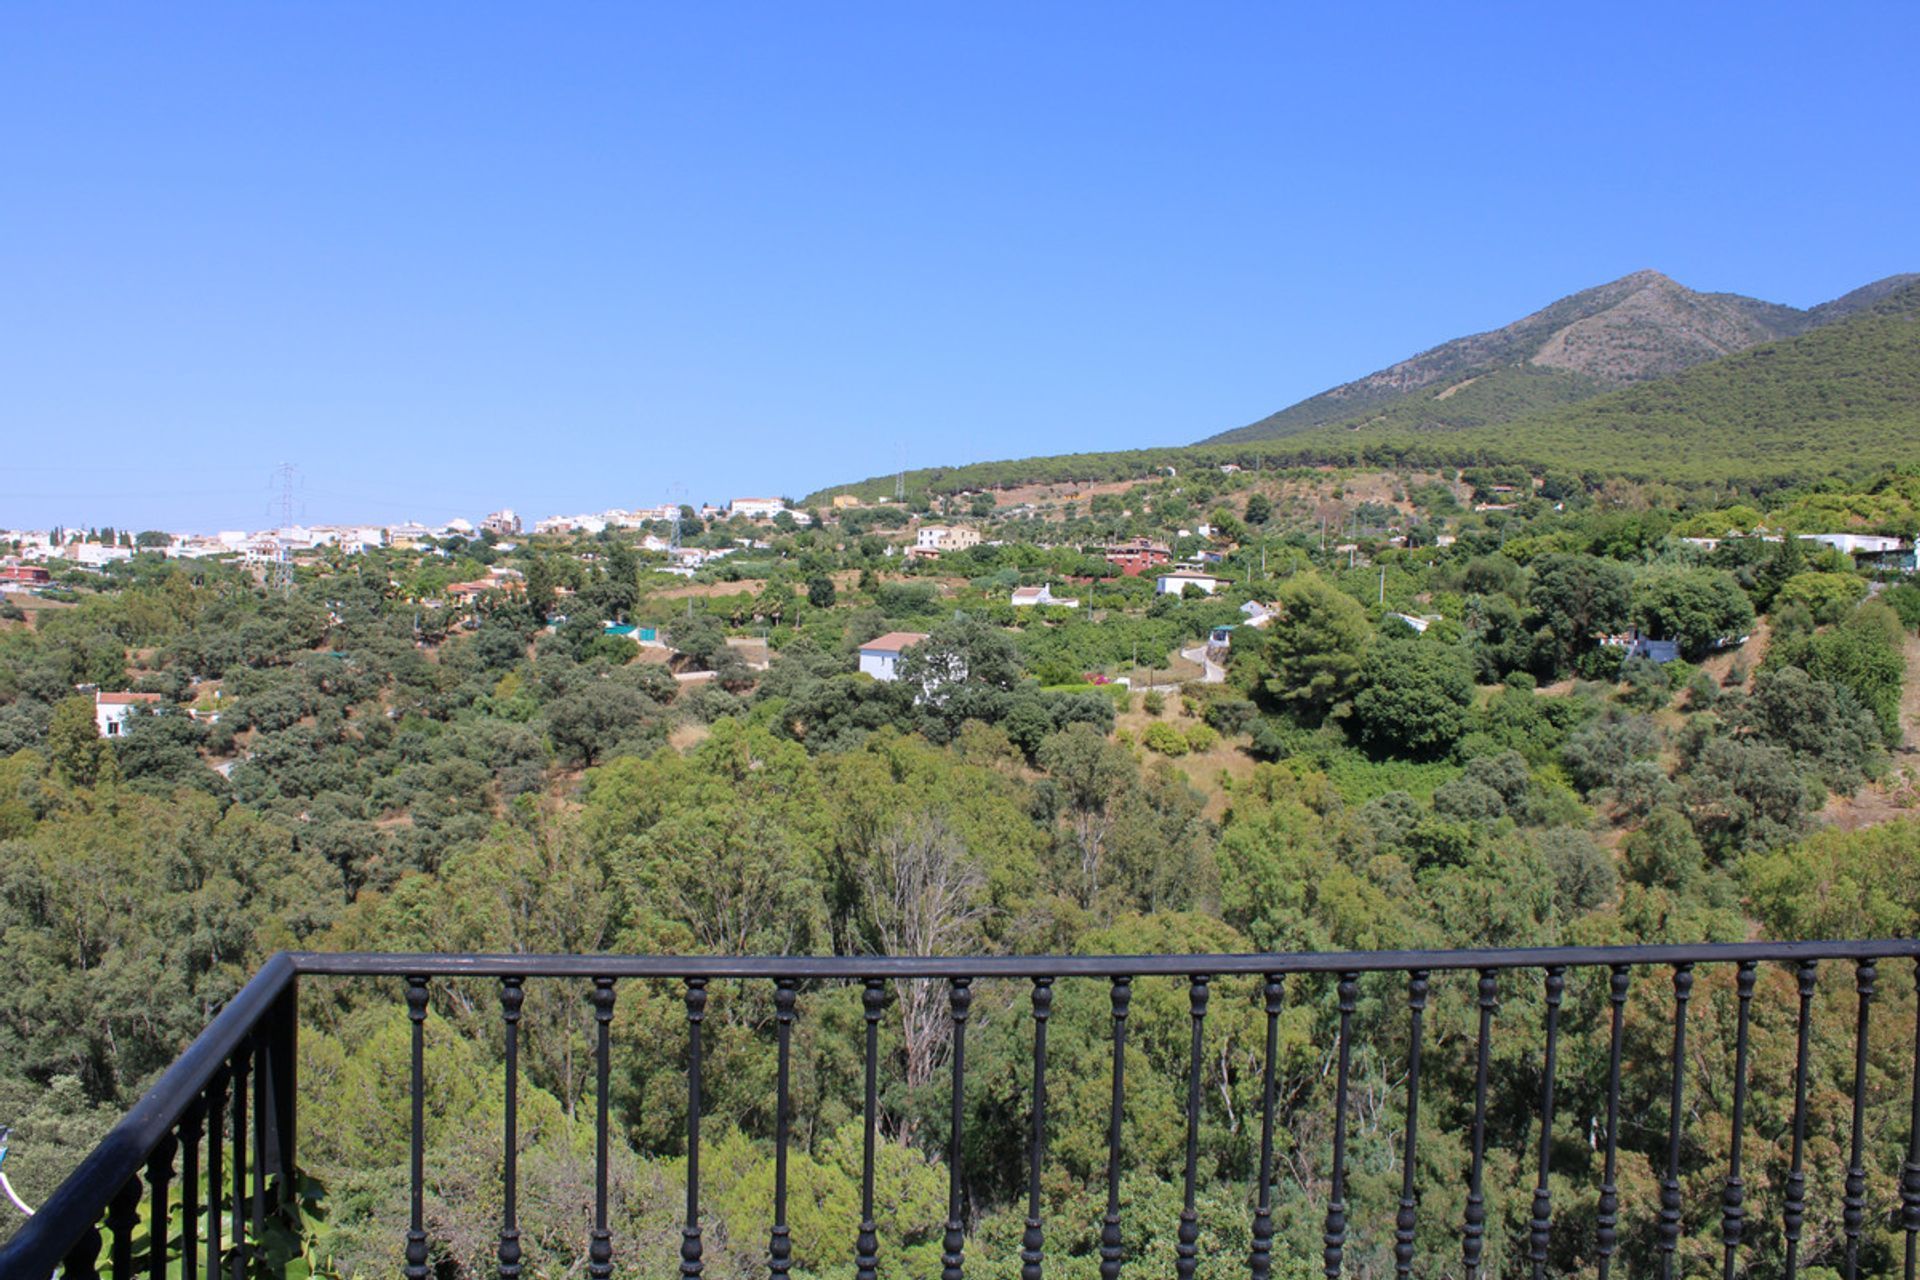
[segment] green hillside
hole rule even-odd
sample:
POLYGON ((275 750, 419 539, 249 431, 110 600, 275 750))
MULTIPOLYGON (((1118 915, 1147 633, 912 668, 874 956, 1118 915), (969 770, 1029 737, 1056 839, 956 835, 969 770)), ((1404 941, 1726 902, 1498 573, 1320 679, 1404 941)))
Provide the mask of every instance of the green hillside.
MULTIPOLYGON (((917 470, 908 474, 909 492, 945 493, 1026 484, 1124 480, 1162 469, 1235 463, 1243 467, 1336 466, 1465 466, 1504 462, 1605 476, 1767 486, 1911 462, 1920 451, 1920 282, 1911 282, 1853 309, 1852 318, 1753 348, 1664 379, 1568 405, 1532 407, 1511 420, 1449 425, 1410 422, 1402 413, 1383 414, 1368 425, 1321 427, 1288 438, 1100 453, 1060 455, 917 470)), ((1479 391, 1466 386, 1449 400, 1467 399, 1466 410, 1485 412, 1529 397, 1531 371, 1515 369, 1479 391)), ((869 499, 892 496, 894 475, 822 489, 809 502, 848 492, 869 499)))
POLYGON ((1920 447, 1920 285, 1908 285, 1853 319, 1754 348, 1659 382, 1628 388, 1586 402, 1487 426, 1440 432, 1413 431, 1399 425, 1323 428, 1288 441, 1304 456, 1336 455, 1357 447, 1374 460, 1386 449, 1413 459, 1433 451, 1448 458, 1485 457, 1555 469, 1691 481, 1766 480, 1826 475, 1911 461, 1920 447))
POLYGON ((1357 380, 1337 386, 1250 425, 1207 438, 1202 444, 1228 444, 1298 436, 1323 426, 1426 430, 1470 428, 1512 421, 1631 386, 1662 379, 1762 343, 1796 335, 1852 317, 1919 278, 1911 275, 1888 277, 1806 311, 1741 295, 1695 292, 1655 271, 1642 271, 1559 300, 1499 329, 1455 339, 1357 380))

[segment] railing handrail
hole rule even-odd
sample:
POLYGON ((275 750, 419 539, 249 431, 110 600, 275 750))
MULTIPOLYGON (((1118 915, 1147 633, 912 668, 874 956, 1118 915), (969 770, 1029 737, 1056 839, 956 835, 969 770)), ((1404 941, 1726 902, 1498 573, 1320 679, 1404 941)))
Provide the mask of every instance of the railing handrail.
POLYGON ((99 1144, 0 1248, 0 1275, 26 1277, 50 1274, 87 1230, 91 1229, 116 1191, 142 1170, 150 1155, 256 1029, 258 1023, 296 979, 298 970, 290 953, 275 953, 155 1082, 99 1144))
POLYGON ((1651 966, 1776 961, 1920 958, 1920 938, 1855 941, 1764 942, 1345 952, 1200 953, 1133 955, 976 955, 921 957, 870 955, 704 956, 404 953, 400 952, 288 953, 298 974, 375 977, 705 978, 890 979, 993 978, 1232 975, 1504 970, 1551 967, 1651 966))

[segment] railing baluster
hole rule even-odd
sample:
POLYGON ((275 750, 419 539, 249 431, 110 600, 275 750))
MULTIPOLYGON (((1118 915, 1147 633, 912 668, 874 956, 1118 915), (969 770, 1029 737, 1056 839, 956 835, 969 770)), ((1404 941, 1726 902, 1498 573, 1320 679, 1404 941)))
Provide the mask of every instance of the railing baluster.
POLYGON ((1125 1036, 1131 993, 1131 977, 1113 978, 1110 991, 1112 1030, 1112 1079, 1108 1139, 1107 1200, 1099 1247, 1101 1280, 1117 1280, 1124 1259, 1119 1200, 1124 1110, 1124 1062, 1125 1036))
POLYGON ((203 1098, 196 1098, 185 1110, 180 1125, 181 1163, 182 1237, 180 1257, 181 1280, 197 1280, 200 1260, 198 1256, 198 1215, 200 1211, 199 1167, 200 1159, 200 1144, 204 1129, 205 1103, 203 1098))
MULTIPOLYGON (((1183 1200, 1176 1240, 1176 1273, 1178 1280, 1192 1280, 1197 1266, 1198 1223, 1196 1205, 1199 1136, 1202 1105, 1203 1045, 1204 1022, 1209 998, 1209 977, 1195 974, 1190 980, 1189 995, 1191 1026, 1183 1200)), ((1038 1280, 1037 1274, 1022 1280, 1038 1280)))
POLYGON ((1028 1210, 1022 1237, 1021 1280, 1040 1280, 1044 1258, 1044 1233, 1042 1217, 1041 1180, 1046 1141, 1046 1084, 1047 1042, 1054 978, 1040 977, 1033 980, 1031 995, 1032 1014, 1034 1021, 1034 1070, 1031 1105, 1028 1183, 1028 1210))
POLYGON ((1811 1006, 1817 979, 1817 961, 1802 961, 1797 970, 1798 1008, 1794 1109, 1789 1173, 1786 1182, 1783 1216, 1785 1247, 1784 1280, 1794 1280, 1797 1275, 1798 1253, 1805 1213, 1804 1151, 1807 1114, 1811 1006))
POLYGON ((228 1080, 224 1065, 212 1076, 207 1093, 207 1235, 205 1245, 205 1275, 208 1280, 219 1280, 222 1276, 222 1193, 224 1152, 223 1133, 228 1080))
POLYGON ((1915 961, 1915 1039, 1908 1151, 1902 1169, 1900 1223, 1905 1236, 1903 1274, 1906 1280, 1916 1280, 1916 1241, 1920 1234, 1920 958, 1915 961))
POLYGON ((949 1210, 943 1237, 942 1280, 963 1280, 964 1218, 963 1213, 962 1148, 964 1112, 964 1034, 972 997, 971 978, 957 977, 950 980, 949 996, 952 1037, 950 1135, 947 1154, 949 1170, 949 1210))
POLYGON ((1478 1276, 1483 1255, 1486 1217, 1483 1184, 1487 1098, 1490 1064, 1490 1040, 1492 1019, 1498 1004, 1498 973, 1492 969, 1481 969, 1478 982, 1479 1018, 1475 1082, 1475 1099, 1471 1135, 1471 1159, 1468 1194, 1465 1207, 1462 1250, 1464 1271, 1469 1280, 1478 1276))
POLYGON ((791 1236, 786 1217, 788 1193, 788 1157, 792 1108, 790 1092, 790 1055, 791 1033, 797 999, 797 980, 781 977, 776 983, 777 1069, 776 1100, 776 1145, 774 1217, 769 1250, 769 1273, 773 1280, 780 1280, 791 1271, 791 1236))
POLYGON ((150 1280, 166 1280, 168 1268, 168 1253, 171 1198, 170 1193, 174 1159, 178 1144, 171 1134, 163 1138, 149 1157, 147 1168, 149 1195, 149 1235, 148 1268, 150 1280))
POLYGON ((1670 1086, 1668 1140, 1665 1171, 1660 1184, 1660 1206, 1657 1223, 1657 1240, 1660 1259, 1659 1267, 1661 1280, 1671 1280, 1675 1255, 1682 1225, 1682 1207, 1679 1184, 1680 1149, 1684 1123, 1683 1107, 1685 1074, 1686 1018, 1693 980, 1692 964, 1674 965, 1673 985, 1675 1005, 1670 1086))
POLYGON ((1259 1177, 1250 1261, 1251 1280, 1269 1280, 1271 1272, 1273 1225, 1272 1219, 1273 1141, 1276 1100, 1276 1061, 1278 1049, 1278 1023, 1284 996, 1284 976, 1275 974, 1267 977, 1263 990, 1266 1028, 1262 1091, 1262 1123, 1259 1177))
POLYGON ((1419 1091, 1424 1013, 1429 991, 1429 972, 1416 969, 1409 974, 1408 998, 1410 1013, 1410 1033, 1406 1093, 1406 1131, 1404 1139, 1402 1183, 1395 1223, 1395 1271, 1400 1280, 1410 1278, 1415 1251, 1417 1218, 1416 1169, 1419 1091))
POLYGON ((1561 966, 1549 966, 1545 973, 1546 1039, 1540 1101, 1540 1138, 1538 1152, 1538 1177, 1532 1201, 1529 1228, 1529 1254, 1534 1280, 1544 1280, 1551 1237, 1551 1196, 1550 1179, 1559 1025, 1565 982, 1565 969, 1561 966))
POLYGON ((504 1029, 503 1194, 502 1224, 496 1254, 500 1280, 516 1280, 521 1272, 522 1253, 517 1218, 518 1146, 518 1052, 519 1026, 524 998, 524 977, 509 974, 500 979, 499 998, 504 1029))
POLYGON ((255 1266, 253 1260, 263 1257, 263 1250, 266 1197, 268 1111, 269 1101, 267 1093, 267 1041, 265 1035, 257 1031, 251 1040, 253 1094, 252 1109, 251 1227, 248 1249, 249 1262, 243 1265, 242 1275, 255 1266))
POLYGON ((1735 1083, 1728 1173, 1723 1190, 1723 1280, 1734 1280, 1737 1252, 1744 1235, 1744 1187, 1742 1163, 1746 1105, 1749 1091, 1748 1071, 1750 1012, 1757 972, 1756 962, 1746 961, 1739 964, 1736 980, 1738 1006, 1736 1040, 1735 1083))
POLYGON ((97 1261, 102 1244, 101 1230, 96 1226, 88 1225, 62 1259, 62 1280, 99 1280, 97 1261))
POLYGON ((134 1255, 132 1245, 133 1230, 138 1220, 138 1210, 142 1189, 139 1177, 130 1177, 115 1193, 109 1201, 106 1218, 106 1225, 111 1237, 109 1260, 115 1280, 132 1276, 134 1255))
POLYGON ((233 1280, 246 1280, 249 1246, 246 1232, 248 1205, 247 1183, 248 1163, 248 1116, 249 1049, 244 1046, 235 1054, 232 1067, 233 1083, 231 1098, 231 1140, 232 1146, 230 1227, 231 1241, 230 1273, 233 1280))
POLYGON ((1624 1015, 1631 977, 1628 965, 1614 965, 1611 971, 1609 986, 1611 1022, 1607 1096, 1606 1131, 1602 1183, 1597 1209, 1596 1248, 1599 1280, 1607 1280, 1617 1243, 1618 1199, 1617 1182, 1618 1121, 1621 1084, 1624 1015))
POLYGON ((603 977, 594 979, 594 988, 590 998, 596 1025, 596 1062, 595 1183, 594 1224, 590 1235, 588 1274, 591 1280, 610 1280, 612 1251, 608 1217, 608 1171, 610 1148, 609 1128, 610 1108, 610 1027, 615 1005, 615 979, 603 977))
POLYGON ((426 1280, 429 1275, 427 1238, 424 1228, 424 1023, 429 998, 428 979, 423 976, 407 977, 406 1002, 411 1029, 410 1102, 410 1223, 406 1238, 404 1276, 409 1280, 426 1280))
POLYGON ((689 1025, 686 1207, 681 1252, 681 1274, 689 1280, 697 1280, 703 1269, 703 1252, 700 1219, 699 1192, 699 1166, 701 1099, 701 1028, 707 1002, 707 980, 703 978, 688 978, 684 997, 689 1025))
POLYGON ((1865 1172, 1863 1162, 1863 1134, 1869 1044, 1868 1039, 1871 1003, 1875 988, 1877 965, 1873 959, 1858 962, 1856 969, 1857 1015, 1850 1152, 1843 1199, 1843 1226, 1846 1242, 1844 1280, 1857 1280, 1860 1237, 1864 1220, 1865 1192, 1865 1172))
POLYGON ((1330 1191, 1324 1234, 1324 1272, 1329 1280, 1337 1280, 1342 1270, 1346 1232, 1345 1175, 1346 1149, 1346 1124, 1349 1088, 1351 1019, 1356 1005, 1358 973, 1348 972, 1341 975, 1338 985, 1339 1026, 1337 1048, 1336 1093, 1330 1191))
POLYGON ((864 1067, 865 1071, 864 1134, 862 1173, 862 1218, 856 1244, 856 1280, 876 1280, 878 1260, 877 1225, 875 1221, 874 1190, 878 1112, 878 1029, 885 1001, 885 982, 880 979, 865 979, 862 999, 865 1028, 864 1067))

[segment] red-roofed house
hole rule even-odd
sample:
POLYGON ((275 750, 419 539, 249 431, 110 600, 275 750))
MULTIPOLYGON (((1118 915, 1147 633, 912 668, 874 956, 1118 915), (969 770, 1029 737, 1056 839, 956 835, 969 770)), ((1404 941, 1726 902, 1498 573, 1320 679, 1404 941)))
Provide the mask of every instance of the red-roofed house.
POLYGON ((902 652, 927 638, 926 633, 892 632, 872 639, 860 647, 859 670, 881 681, 897 680, 897 662, 902 652))
POLYGON ((124 734, 126 718, 138 707, 152 708, 161 701, 161 695, 153 693, 95 691, 95 719, 100 735, 111 738, 124 734))

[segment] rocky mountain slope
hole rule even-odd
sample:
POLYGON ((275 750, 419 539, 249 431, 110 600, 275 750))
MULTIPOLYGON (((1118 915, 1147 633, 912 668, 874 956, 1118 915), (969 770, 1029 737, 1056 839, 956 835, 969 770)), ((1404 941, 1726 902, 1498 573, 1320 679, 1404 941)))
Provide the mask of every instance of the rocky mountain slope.
POLYGON ((1806 311, 1735 294, 1696 292, 1655 271, 1642 271, 1565 298, 1500 329, 1456 339, 1363 378, 1338 386, 1246 427, 1211 437, 1201 443, 1233 443, 1286 437, 1333 424, 1419 430, 1483 427, 1525 418, 1640 383, 1663 379, 1721 357, 1848 318, 1920 279, 1917 275, 1893 276, 1806 311))

